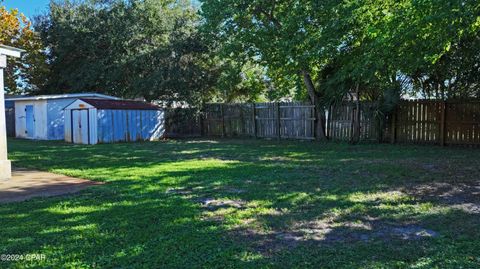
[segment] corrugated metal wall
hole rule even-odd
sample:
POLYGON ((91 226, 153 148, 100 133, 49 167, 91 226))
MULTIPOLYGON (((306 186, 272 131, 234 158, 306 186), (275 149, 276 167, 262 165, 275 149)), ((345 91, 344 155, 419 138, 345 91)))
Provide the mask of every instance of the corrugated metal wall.
POLYGON ((47 140, 60 140, 64 139, 64 108, 77 99, 75 98, 69 98, 67 99, 61 99, 47 100, 47 119, 46 123, 47 133, 47 140))
POLYGON ((164 131, 164 112, 159 110, 99 110, 97 112, 97 127, 98 143, 106 143, 126 141, 156 140, 162 138, 164 131))

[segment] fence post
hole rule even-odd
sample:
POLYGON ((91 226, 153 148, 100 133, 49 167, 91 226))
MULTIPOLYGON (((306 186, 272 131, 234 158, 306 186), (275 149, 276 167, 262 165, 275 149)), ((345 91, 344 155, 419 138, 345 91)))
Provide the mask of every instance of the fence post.
POLYGON ((225 124, 224 109, 224 105, 222 102, 220 105, 221 114, 222 128, 222 137, 225 137, 226 133, 225 135, 225 124))
POLYGON ((200 136, 203 137, 204 137, 204 125, 203 112, 203 108, 202 108, 199 113, 199 118, 200 132, 200 136))
POLYGON ((281 138, 281 126, 280 109, 280 103, 277 102, 276 105, 276 109, 277 125, 277 139, 280 140, 281 138))
POLYGON ((440 145, 443 146, 445 145, 445 134, 446 116, 446 111, 447 105, 446 101, 443 101, 440 106, 441 108, 441 113, 440 132, 440 136, 439 134, 440 141, 440 145))
POLYGON ((348 140, 351 142, 355 132, 355 128, 354 126, 355 122, 356 108, 352 106, 351 107, 352 111, 351 112, 350 131, 348 140))
POLYGON ((391 142, 392 144, 396 143, 396 120, 398 105, 397 106, 394 110, 392 114, 391 129, 391 142))
POLYGON ((244 111, 243 113, 244 105, 242 104, 237 104, 237 106, 240 111, 240 116, 241 132, 241 136, 246 136, 246 129, 245 124, 246 126, 246 121, 244 119, 244 111))
POLYGON ((327 113, 326 125, 326 129, 325 131, 327 139, 330 139, 331 137, 331 131, 332 115, 331 116, 332 110, 332 105, 330 104, 327 111, 328 115, 327 113))
POLYGON ((253 135, 256 139, 257 137, 257 132, 256 115, 256 104, 254 103, 252 103, 252 114, 253 130, 253 135))

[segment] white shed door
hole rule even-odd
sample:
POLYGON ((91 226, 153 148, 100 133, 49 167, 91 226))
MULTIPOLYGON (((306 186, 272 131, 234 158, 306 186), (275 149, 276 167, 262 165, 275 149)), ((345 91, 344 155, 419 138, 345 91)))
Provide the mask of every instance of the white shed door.
POLYGON ((72 110, 72 125, 73 141, 71 142, 78 144, 89 144, 89 124, 88 111, 87 109, 84 109, 80 110, 72 110))

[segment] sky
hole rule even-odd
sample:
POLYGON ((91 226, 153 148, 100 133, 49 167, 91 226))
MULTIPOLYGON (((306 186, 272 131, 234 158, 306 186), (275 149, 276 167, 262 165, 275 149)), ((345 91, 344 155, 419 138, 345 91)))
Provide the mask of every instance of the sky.
POLYGON ((51 0, 3 0, 3 5, 5 5, 8 9, 13 8, 17 8, 18 10, 29 18, 31 18, 36 15, 38 15, 44 12, 47 8, 50 1, 51 0))

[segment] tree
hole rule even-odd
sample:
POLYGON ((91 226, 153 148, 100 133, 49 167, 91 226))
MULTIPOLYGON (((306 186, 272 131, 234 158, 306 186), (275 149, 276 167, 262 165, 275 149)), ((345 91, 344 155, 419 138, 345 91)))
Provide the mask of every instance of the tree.
POLYGON ((31 23, 23 14, 19 13, 17 9, 7 10, 5 6, 0 6, 0 44, 22 48, 26 51, 20 59, 9 58, 9 63, 6 70, 5 81, 6 91, 10 93, 33 93, 38 92, 46 82, 48 71, 43 45, 38 34, 31 28, 31 23))
POLYGON ((164 0, 135 0, 127 1, 119 0, 103 1, 97 0, 76 2, 66 1, 51 1, 49 14, 38 19, 35 26, 42 34, 42 39, 49 49, 49 59, 52 75, 45 92, 72 92, 87 91, 100 92, 130 98, 142 97, 148 100, 162 100, 168 103, 184 101, 192 105, 200 103, 210 96, 211 85, 215 81, 214 64, 207 57, 208 47, 197 30, 199 18, 195 9, 186 1, 164 0))
POLYGON ((275 86, 271 78, 269 77, 267 68, 251 61, 240 61, 237 59, 227 59, 218 59, 219 67, 218 77, 214 86, 216 101, 229 102, 258 102, 272 100, 276 100, 286 96, 285 92, 279 92, 274 90, 275 86))
MULTIPOLYGON (((370 1, 363 4, 362 12, 358 12, 365 30, 365 35, 369 41, 364 49, 365 55, 362 60, 371 63, 385 63, 390 77, 394 76, 398 80, 406 81, 404 91, 412 96, 432 97, 445 99, 461 96, 467 96, 472 92, 468 89, 479 83, 472 78, 471 74, 478 74, 478 66, 471 60, 480 57, 478 46, 479 27, 478 18, 480 14, 480 7, 477 1, 436 1, 432 0, 420 1, 404 0, 402 1, 370 1)), ((376 70, 382 70, 378 64, 376 70)))

